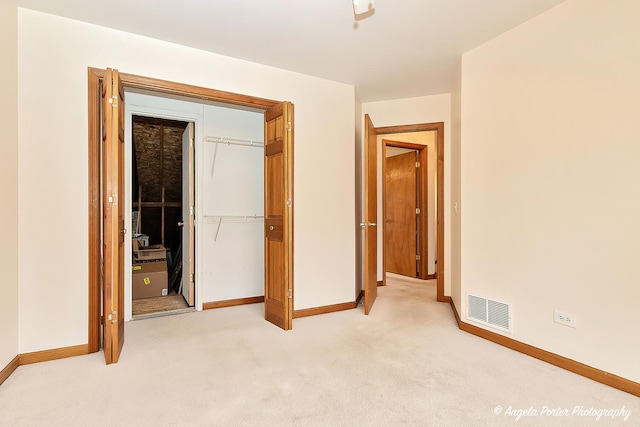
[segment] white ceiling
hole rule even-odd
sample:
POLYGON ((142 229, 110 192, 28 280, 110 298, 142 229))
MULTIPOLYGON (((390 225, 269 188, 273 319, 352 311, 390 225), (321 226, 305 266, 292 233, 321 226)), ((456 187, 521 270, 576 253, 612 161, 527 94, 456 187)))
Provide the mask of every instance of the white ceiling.
POLYGON ((126 31, 255 62, 354 85, 363 102, 446 93, 451 91, 453 72, 460 55, 558 4, 564 0, 376 0, 374 15, 358 22, 354 18, 351 0, 123 0, 98 1, 94 0, 18 0, 19 6, 126 31))

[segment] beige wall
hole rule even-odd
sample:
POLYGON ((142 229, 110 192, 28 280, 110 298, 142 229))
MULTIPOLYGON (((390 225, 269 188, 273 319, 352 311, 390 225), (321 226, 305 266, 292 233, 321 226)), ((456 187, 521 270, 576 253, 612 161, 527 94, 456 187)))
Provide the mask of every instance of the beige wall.
POLYGON ((640 343, 637 330, 640 295, 638 259, 640 252, 640 167, 640 133, 637 122, 640 109, 640 2, 633 0, 569 0, 468 53, 462 57, 462 184, 462 295, 472 293, 512 304, 512 338, 635 381, 640 381, 640 343), (554 308, 577 316, 577 328, 573 329, 553 322, 554 308))
MULTIPOLYGON (((368 114, 376 127, 425 123, 444 122, 445 168, 445 199, 444 203, 445 229, 444 241, 445 245, 445 276, 444 291, 447 296, 450 291, 450 266, 446 260, 450 258, 451 247, 449 226, 450 208, 450 190, 451 176, 447 166, 450 156, 450 121, 451 107, 449 93, 430 96, 366 103, 362 103, 362 116, 358 122, 362 128, 364 114, 368 114)), ((378 158, 378 189, 379 215, 381 215, 381 149, 379 145, 378 158)), ((382 280, 382 268, 381 245, 378 244, 379 255, 378 262, 378 280, 382 280)), ((382 241, 381 228, 378 227, 378 242, 382 241)))
POLYGON ((17 54, 17 8, 15 0, 0 2, 0 56, 2 63, 0 70, 0 126, 2 133, 0 144, 0 223, 2 225, 2 242, 0 249, 0 371, 18 354, 18 194, 18 129, 17 54))
POLYGON ((353 301, 355 277, 355 218, 354 87, 218 55, 165 42, 19 8, 19 82, 20 176, 19 186, 20 240, 29 244, 20 247, 20 353, 87 343, 87 67, 113 67, 125 72, 278 100, 287 100, 295 103, 295 184, 294 203, 295 310, 353 301), (55 323, 50 319, 55 308, 55 323))

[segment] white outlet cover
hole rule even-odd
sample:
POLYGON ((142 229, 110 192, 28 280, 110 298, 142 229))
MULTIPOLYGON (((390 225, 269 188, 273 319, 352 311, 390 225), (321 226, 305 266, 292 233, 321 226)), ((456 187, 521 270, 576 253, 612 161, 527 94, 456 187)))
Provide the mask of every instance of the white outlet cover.
POLYGON ((558 323, 562 325, 567 326, 574 328, 577 328, 577 319, 575 315, 566 313, 558 310, 554 310, 554 322, 558 323))

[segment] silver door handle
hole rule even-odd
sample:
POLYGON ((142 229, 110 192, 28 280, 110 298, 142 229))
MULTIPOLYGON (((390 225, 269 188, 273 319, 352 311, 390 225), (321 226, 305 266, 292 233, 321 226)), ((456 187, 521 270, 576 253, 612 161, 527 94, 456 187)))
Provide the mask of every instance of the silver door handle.
POLYGON ((275 229, 275 228, 272 224, 269 228, 270 231, 274 231, 275 229))
POLYGON ((366 222, 368 223, 360 223, 360 226, 363 227, 368 226, 375 227, 376 225, 376 223, 366 222))
POLYGON ((184 226, 184 222, 182 221, 181 221, 176 224, 180 227, 184 226))

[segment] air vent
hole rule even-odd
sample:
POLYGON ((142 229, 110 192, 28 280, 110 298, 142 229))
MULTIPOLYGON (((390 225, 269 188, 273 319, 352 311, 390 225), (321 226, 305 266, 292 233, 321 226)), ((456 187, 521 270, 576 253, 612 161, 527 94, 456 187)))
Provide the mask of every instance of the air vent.
POLYGON ((510 306, 507 304, 473 295, 467 293, 467 319, 492 327, 505 331, 511 332, 511 321, 510 306))

